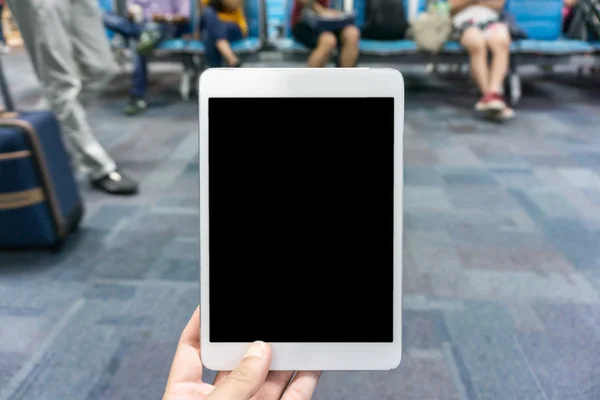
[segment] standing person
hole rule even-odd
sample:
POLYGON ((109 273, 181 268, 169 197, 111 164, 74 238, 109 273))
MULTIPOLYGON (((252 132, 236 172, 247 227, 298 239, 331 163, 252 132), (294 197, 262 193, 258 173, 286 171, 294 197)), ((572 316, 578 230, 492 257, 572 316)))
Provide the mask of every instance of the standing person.
POLYGON ((508 107, 501 93, 504 80, 508 74, 511 40, 510 33, 506 24, 501 21, 501 13, 505 6, 506 0, 450 0, 452 18, 457 38, 470 55, 471 72, 482 96, 475 106, 476 111, 488 113, 492 116, 504 120, 514 116, 514 111, 508 107), (488 66, 488 49, 492 54, 492 63, 488 66))
POLYGON ((128 17, 121 16, 115 13, 105 13, 103 19, 106 27, 128 39, 137 41, 132 81, 131 98, 129 103, 124 110, 126 115, 134 115, 144 111, 147 107, 146 97, 148 82, 148 59, 158 44, 162 41, 181 36, 189 26, 190 14, 190 0, 128 0, 127 5, 128 17))
POLYGON ((137 193, 138 185, 119 171, 115 163, 95 137, 87 120, 86 112, 81 103, 79 97, 82 87, 82 81, 109 82, 117 70, 103 26, 100 12, 96 0, 60 0, 48 1, 26 0, 8 0, 9 5, 31 59, 36 74, 41 83, 50 107, 60 120, 66 145, 72 158, 75 167, 86 171, 93 186, 110 194, 130 195, 137 193), (80 71, 84 78, 79 75, 80 71))
POLYGON ((292 36, 299 42, 308 48, 312 50, 308 60, 308 67, 323 67, 327 64, 334 49, 339 48, 339 67, 355 67, 358 60, 360 32, 356 26, 352 25, 347 26, 337 32, 320 32, 315 30, 308 24, 301 20, 302 14, 306 9, 310 9, 319 15, 325 17, 329 16, 334 17, 340 14, 340 12, 329 8, 329 0, 295 0, 291 21, 292 31, 292 36))
POLYGON ((206 49, 206 57, 210 67, 219 67, 223 66, 223 60, 228 67, 241 67, 242 63, 231 48, 230 43, 234 41, 240 40, 248 35, 248 27, 243 7, 243 0, 203 0, 200 20, 200 24, 201 37, 206 49))
POLYGON ((5 0, 0 0, 0 52, 5 53, 3 54, 9 53, 11 49, 10 48, 7 43, 4 33, 3 28, 3 14, 5 2, 5 0))

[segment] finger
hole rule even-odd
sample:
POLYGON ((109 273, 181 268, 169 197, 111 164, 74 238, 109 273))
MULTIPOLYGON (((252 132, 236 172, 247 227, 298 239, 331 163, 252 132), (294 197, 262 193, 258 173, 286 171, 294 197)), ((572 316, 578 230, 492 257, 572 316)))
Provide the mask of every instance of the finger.
POLYGON ((320 371, 302 371, 297 373, 281 397, 281 400, 308 400, 312 397, 322 372, 320 371))
POLYGON ((268 374, 265 382, 257 394, 254 398, 256 400, 279 400, 290 382, 294 374, 294 371, 272 371, 268 373, 268 374))
POLYGON ((271 360, 271 352, 269 347, 263 342, 254 342, 248 349, 243 359, 233 371, 224 378, 212 393, 206 399, 213 400, 248 400, 257 393, 264 382, 267 376, 271 360))
POLYGON ((174 358, 169 376, 168 385, 177 382, 201 382, 202 374, 202 365, 199 354, 200 348, 200 325, 199 308, 197 308, 191 318, 184 330, 180 338, 174 358))
POLYGON ((176 385, 174 385, 166 391, 163 397, 163 400, 173 400, 196 399, 204 399, 214 390, 214 386, 209 384, 187 383, 179 383, 176 385))
POLYGON ((219 371, 217 374, 213 383, 215 386, 225 378, 232 372, 230 371, 219 371))
POLYGON ((190 320, 184 329, 180 338, 180 342, 189 343, 195 345, 199 350, 200 344, 200 311, 198 306, 195 310, 190 320))

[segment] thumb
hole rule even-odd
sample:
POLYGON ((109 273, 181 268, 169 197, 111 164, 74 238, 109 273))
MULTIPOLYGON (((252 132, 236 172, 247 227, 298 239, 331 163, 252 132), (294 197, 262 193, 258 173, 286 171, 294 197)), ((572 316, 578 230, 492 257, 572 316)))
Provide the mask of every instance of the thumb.
POLYGON ((263 342, 254 342, 248 349, 242 360, 232 372, 220 382, 211 394, 207 398, 207 400, 248 400, 254 396, 262 386, 265 381, 269 370, 271 359, 271 351, 268 345, 263 342))

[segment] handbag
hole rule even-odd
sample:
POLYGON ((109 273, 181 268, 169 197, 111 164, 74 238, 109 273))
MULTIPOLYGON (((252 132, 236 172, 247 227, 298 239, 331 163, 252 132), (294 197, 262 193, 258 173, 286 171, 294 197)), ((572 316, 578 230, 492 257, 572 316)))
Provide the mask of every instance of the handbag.
POLYGON ((348 26, 355 25, 356 15, 355 11, 342 13, 333 16, 321 15, 315 12, 312 8, 314 4, 314 0, 311 0, 306 6, 302 13, 301 20, 317 32, 338 32, 348 26))
POLYGON ((437 2, 430 0, 428 3, 428 7, 427 11, 420 14, 417 17, 411 24, 409 32, 412 39, 416 42, 418 49, 433 53, 439 52, 450 38, 453 29, 451 17, 447 8, 438 6, 437 2))

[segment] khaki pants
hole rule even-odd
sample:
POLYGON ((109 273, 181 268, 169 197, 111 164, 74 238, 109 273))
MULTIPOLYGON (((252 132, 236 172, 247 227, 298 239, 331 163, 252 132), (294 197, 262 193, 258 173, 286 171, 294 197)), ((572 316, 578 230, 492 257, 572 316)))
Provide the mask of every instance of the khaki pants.
POLYGON ((60 120, 66 145, 71 155, 75 169, 88 172, 93 180, 115 170, 115 163, 95 137, 88 123, 85 110, 82 105, 79 97, 82 87, 82 82, 94 82, 98 85, 109 82, 117 69, 102 23, 101 15, 96 0, 8 0, 8 5, 17 24, 38 78, 42 83, 44 94, 52 110, 60 120))

